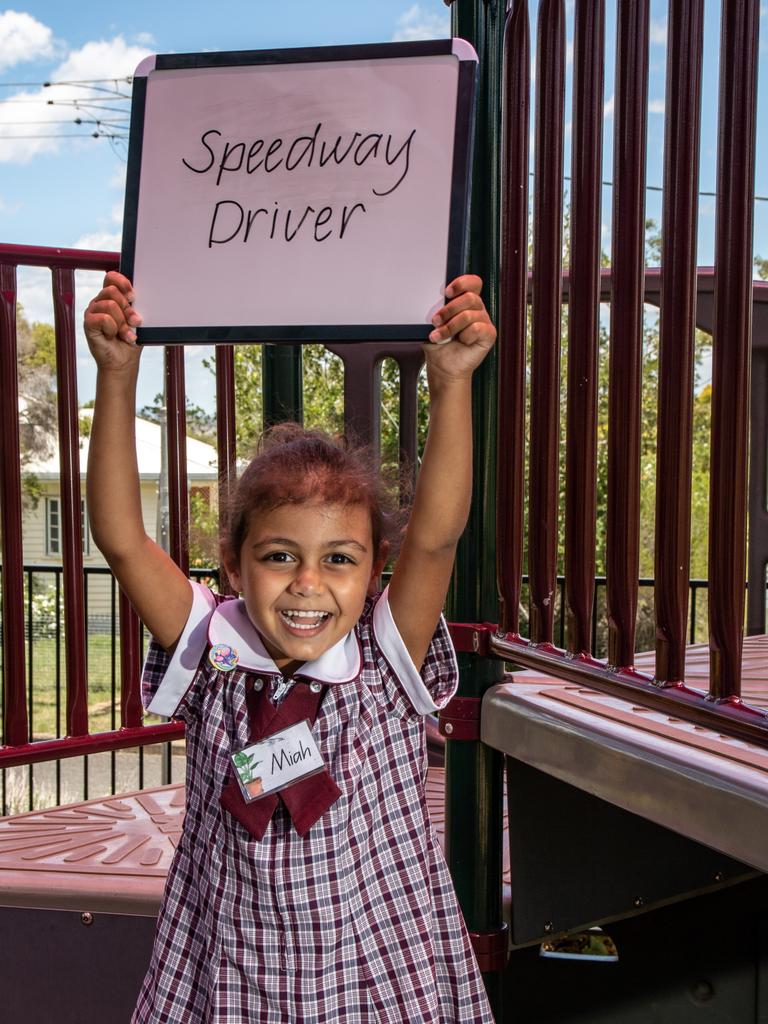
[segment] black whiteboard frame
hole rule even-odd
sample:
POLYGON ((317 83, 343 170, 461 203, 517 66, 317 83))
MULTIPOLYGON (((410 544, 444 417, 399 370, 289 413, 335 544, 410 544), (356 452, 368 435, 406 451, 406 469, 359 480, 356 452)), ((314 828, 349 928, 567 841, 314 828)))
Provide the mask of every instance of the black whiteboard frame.
MULTIPOLYGON (((142 345, 202 344, 388 341, 424 341, 433 328, 430 324, 325 325, 257 325, 137 328, 137 341, 142 345)), ((153 71, 383 59, 454 54, 453 38, 402 43, 371 44, 267 50, 177 54, 158 54, 154 59, 153 71)), ((465 273, 477 72, 477 61, 458 57, 459 64, 445 283, 465 273)), ((139 202, 140 180, 147 85, 147 75, 138 74, 134 77, 120 269, 129 278, 133 279, 139 202)))

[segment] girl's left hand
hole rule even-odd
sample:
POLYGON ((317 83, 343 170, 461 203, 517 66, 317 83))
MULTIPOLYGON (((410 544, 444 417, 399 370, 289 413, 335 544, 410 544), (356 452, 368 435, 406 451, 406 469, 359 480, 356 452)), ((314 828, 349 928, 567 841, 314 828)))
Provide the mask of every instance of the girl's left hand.
POLYGON ((448 303, 433 316, 434 329, 429 336, 429 343, 424 345, 428 368, 450 378, 468 378, 494 345, 497 332, 491 321, 481 297, 482 281, 477 275, 464 275, 457 278, 448 285, 445 292, 448 303))

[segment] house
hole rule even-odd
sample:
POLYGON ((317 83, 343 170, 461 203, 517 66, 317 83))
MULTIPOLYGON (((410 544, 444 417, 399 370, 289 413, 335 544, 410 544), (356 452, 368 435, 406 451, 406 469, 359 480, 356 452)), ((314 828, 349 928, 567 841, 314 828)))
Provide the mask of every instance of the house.
MULTIPOLYGON (((34 592, 38 593, 53 585, 56 568, 62 565, 62 538, 59 453, 57 448, 48 459, 28 463, 24 468, 24 475, 34 475, 38 484, 39 500, 25 510, 22 524, 24 565, 33 568, 34 592)), ((158 539, 160 481, 163 467, 161 438, 163 432, 160 425, 138 417, 135 422, 137 452, 143 520, 148 536, 158 539)), ((87 589, 87 613, 91 628, 111 618, 111 577, 98 571, 106 566, 106 561, 93 541, 88 528, 85 483, 89 443, 89 436, 82 436, 80 446, 80 465, 83 520, 82 532, 84 565, 87 589)), ((187 476, 190 496, 199 495, 210 507, 217 502, 217 452, 215 447, 188 436, 186 441, 187 451, 187 476)), ((86 420, 92 416, 92 409, 81 410, 81 419, 86 420)))

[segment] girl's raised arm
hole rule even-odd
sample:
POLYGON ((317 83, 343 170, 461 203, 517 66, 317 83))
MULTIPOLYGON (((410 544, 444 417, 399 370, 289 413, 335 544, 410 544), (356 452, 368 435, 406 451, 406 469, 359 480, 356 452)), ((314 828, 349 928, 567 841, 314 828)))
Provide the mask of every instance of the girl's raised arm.
POLYGON ((133 296, 131 282, 118 272, 106 274, 102 290, 90 304, 85 314, 84 327, 89 346, 97 364, 96 400, 90 437, 87 476, 87 505, 92 536, 107 560, 119 583, 149 630, 165 648, 171 648, 180 636, 189 614, 192 598, 188 581, 170 557, 146 534, 143 523, 135 439, 135 415, 136 387, 141 350, 136 346, 135 328, 142 320, 132 306, 133 296))
POLYGON ((453 281, 446 289, 447 304, 435 315, 430 342, 424 346, 430 395, 430 411, 428 437, 418 479, 413 508, 405 538, 390 584, 389 598, 393 619, 417 669, 421 667, 442 610, 453 566, 457 544, 466 524, 471 500, 472 476, 472 374, 495 343, 496 333, 480 296, 482 281, 474 275, 465 275, 453 281))

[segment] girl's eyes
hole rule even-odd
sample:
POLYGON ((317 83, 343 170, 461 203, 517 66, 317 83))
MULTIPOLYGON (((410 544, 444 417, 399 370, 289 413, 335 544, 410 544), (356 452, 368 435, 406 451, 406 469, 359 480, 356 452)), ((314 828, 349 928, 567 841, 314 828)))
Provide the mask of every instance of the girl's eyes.
MULTIPOLYGON (((264 561, 282 564, 287 564, 296 560, 294 555, 285 551, 276 551, 268 553, 264 558, 264 561)), ((351 557, 341 552, 334 552, 326 557, 325 561, 333 565, 337 565, 356 564, 355 560, 351 557)))
POLYGON ((282 551, 275 551, 265 555, 265 561, 281 563, 287 563, 294 560, 292 555, 288 552, 282 551))
POLYGON ((332 564, 355 564, 354 559, 347 555, 340 552, 336 552, 330 555, 329 555, 327 560, 332 564))

